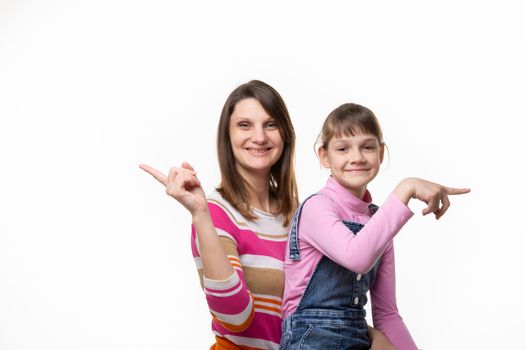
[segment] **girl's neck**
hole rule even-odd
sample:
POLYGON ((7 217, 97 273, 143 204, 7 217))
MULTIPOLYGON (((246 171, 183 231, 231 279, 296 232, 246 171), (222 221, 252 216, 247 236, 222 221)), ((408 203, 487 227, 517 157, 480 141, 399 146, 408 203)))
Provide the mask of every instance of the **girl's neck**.
POLYGON ((365 195, 367 191, 367 186, 363 186, 362 188, 350 188, 346 186, 334 176, 332 175, 331 175, 334 180, 340 185, 343 187, 349 192, 356 197, 361 200, 363 200, 365 195))

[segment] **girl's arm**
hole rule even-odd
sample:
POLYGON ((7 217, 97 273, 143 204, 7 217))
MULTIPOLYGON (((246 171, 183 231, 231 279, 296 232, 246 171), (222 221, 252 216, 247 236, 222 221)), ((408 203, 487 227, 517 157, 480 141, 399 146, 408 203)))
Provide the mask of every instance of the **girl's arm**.
POLYGON ((398 350, 381 331, 370 326, 368 326, 368 337, 370 338, 371 344, 371 350, 398 350))
POLYGON ((427 208, 423 210, 423 215, 434 213, 438 219, 445 213, 450 204, 448 195, 454 195, 468 193, 470 189, 457 189, 444 186, 417 178, 408 178, 401 181, 377 212, 370 219, 356 236, 343 224, 341 215, 330 199, 325 196, 314 196, 305 203, 302 211, 299 229, 301 239, 307 242, 320 252, 339 264, 357 273, 365 273, 369 271, 384 251, 389 243, 413 214, 407 206, 410 199, 415 198, 428 204, 427 208))
POLYGON ((343 224, 342 219, 351 219, 342 217, 334 203, 328 197, 320 195, 310 198, 303 207, 299 224, 299 237, 321 253, 342 266, 357 273, 367 273, 374 265, 384 251, 387 245, 413 214, 408 207, 399 200, 395 195, 391 194, 384 203, 365 225, 356 236, 343 224))
POLYGON ((393 192, 406 206, 412 198, 425 202, 428 206, 422 212, 423 216, 434 212, 436 219, 438 219, 443 216, 450 206, 449 195, 457 195, 469 193, 471 189, 465 188, 454 188, 448 187, 418 178, 406 178, 400 182, 393 192))
POLYGON ((388 244, 388 245, 380 261, 376 276, 370 292, 371 296, 372 310, 372 315, 374 327, 383 332, 386 337, 399 349, 408 350, 417 350, 417 347, 402 319, 397 309, 395 285, 395 265, 393 241, 388 244))

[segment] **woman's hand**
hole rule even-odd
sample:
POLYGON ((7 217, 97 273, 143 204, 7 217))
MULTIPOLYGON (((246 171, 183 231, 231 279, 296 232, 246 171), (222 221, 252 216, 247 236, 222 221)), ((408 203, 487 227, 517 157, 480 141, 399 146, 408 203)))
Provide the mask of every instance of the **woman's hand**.
POLYGON ((368 335, 370 339, 371 343, 371 350, 398 350, 395 347, 382 332, 370 326, 368 328, 368 335))
POLYGON ((394 191, 398 198, 407 205, 410 199, 413 198, 423 201, 428 205, 422 212, 423 216, 433 212, 437 220, 444 215, 450 205, 448 195, 458 195, 470 192, 470 189, 466 188, 454 188, 443 186, 439 184, 417 178, 408 178, 401 181, 394 191))
POLYGON ((168 176, 157 170, 147 165, 143 164, 139 165, 140 168, 148 173, 165 186, 166 193, 177 200, 179 202, 194 216, 199 213, 207 212, 207 203, 205 194, 192 166, 186 162, 182 162, 181 167, 172 167, 169 172, 168 176))

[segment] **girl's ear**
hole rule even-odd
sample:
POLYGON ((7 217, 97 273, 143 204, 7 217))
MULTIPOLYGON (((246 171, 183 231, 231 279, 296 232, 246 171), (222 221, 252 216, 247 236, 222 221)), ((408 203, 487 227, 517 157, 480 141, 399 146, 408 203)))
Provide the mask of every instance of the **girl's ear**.
POLYGON ((380 164, 382 164, 384 157, 385 144, 383 143, 381 143, 380 146, 380 164))
POLYGON ((326 168, 330 168, 330 161, 329 159, 327 150, 322 146, 320 146, 318 150, 318 154, 321 165, 326 168))

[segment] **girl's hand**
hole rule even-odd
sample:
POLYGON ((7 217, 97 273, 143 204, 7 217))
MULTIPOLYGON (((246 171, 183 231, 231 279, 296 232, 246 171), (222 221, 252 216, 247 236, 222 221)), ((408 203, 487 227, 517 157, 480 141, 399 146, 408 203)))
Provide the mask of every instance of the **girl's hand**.
POLYGON ((371 350, 398 350, 395 347, 382 332, 374 328, 369 326, 368 329, 368 335, 371 341, 371 350))
POLYGON ((417 178, 408 178, 401 181, 394 191, 398 198, 407 205, 411 198, 415 198, 424 202, 428 205, 422 212, 423 216, 433 212, 437 220, 444 215, 450 205, 448 195, 458 195, 470 192, 470 189, 466 188, 454 188, 443 186, 439 184, 417 178))
POLYGON ((166 193, 182 204, 193 216, 199 213, 207 212, 207 203, 205 194, 193 168, 187 162, 183 162, 180 167, 172 167, 169 172, 168 176, 157 170, 147 165, 143 164, 139 165, 140 168, 148 173, 165 186, 166 193))

